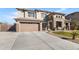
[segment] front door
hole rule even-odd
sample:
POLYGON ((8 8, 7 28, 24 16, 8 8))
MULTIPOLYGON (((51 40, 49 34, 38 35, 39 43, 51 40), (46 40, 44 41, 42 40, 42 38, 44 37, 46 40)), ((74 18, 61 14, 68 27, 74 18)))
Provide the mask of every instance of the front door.
POLYGON ((56 27, 58 30, 62 28, 62 22, 60 21, 56 21, 56 27))

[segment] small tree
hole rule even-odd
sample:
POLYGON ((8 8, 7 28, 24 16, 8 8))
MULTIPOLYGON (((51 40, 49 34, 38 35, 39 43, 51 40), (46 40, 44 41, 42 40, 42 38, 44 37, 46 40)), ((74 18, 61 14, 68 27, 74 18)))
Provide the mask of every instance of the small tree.
POLYGON ((75 40, 77 35, 79 34, 75 31, 73 31, 72 34, 72 39, 75 40))
POLYGON ((77 30, 76 32, 78 25, 77 27, 78 22, 76 20, 72 20, 71 23, 72 23, 74 27, 73 26, 72 38, 74 40, 75 40, 77 35, 78 35, 77 30))

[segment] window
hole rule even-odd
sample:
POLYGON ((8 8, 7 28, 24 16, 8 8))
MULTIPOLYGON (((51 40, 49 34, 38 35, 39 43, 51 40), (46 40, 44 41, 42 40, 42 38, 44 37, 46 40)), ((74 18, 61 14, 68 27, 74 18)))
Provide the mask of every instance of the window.
POLYGON ((45 13, 41 13, 41 17, 44 18, 45 18, 47 14, 45 13))
POLYGON ((62 27, 62 22, 56 21, 56 27, 62 27))
POLYGON ((62 18, 62 16, 58 16, 57 14, 56 18, 62 18))
POLYGON ((55 17, 58 18, 58 16, 55 17))
POLYGON ((28 16, 31 17, 35 17, 36 19, 36 13, 32 12, 28 12, 28 16))
POLYGON ((61 17, 57 15, 56 18, 60 18, 61 17))

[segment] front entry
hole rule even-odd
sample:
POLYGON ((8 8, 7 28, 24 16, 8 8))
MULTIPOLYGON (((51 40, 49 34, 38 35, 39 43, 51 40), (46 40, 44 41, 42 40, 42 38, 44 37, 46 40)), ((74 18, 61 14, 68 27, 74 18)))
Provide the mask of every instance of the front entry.
POLYGON ((56 21, 56 26, 57 30, 61 30, 62 28, 62 22, 60 21, 56 21))

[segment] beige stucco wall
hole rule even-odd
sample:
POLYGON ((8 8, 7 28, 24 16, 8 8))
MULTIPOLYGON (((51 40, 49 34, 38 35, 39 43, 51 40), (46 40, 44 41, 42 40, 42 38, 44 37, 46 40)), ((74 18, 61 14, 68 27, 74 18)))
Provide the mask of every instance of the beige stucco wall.
POLYGON ((62 19, 65 19, 65 16, 60 15, 56 14, 52 16, 55 18, 57 17, 55 16, 62 16, 62 19))
POLYGON ((32 20, 36 19, 34 18, 36 17, 30 17, 28 16, 28 12, 26 10, 25 14, 25 18, 32 20))
POLYGON ((42 20, 44 19, 41 17, 41 12, 37 12, 37 19, 42 20))
POLYGON ((23 17, 24 15, 24 13, 23 12, 18 10, 17 12, 17 16, 15 17, 23 17))
POLYGON ((28 12, 25 12, 25 18, 29 17, 28 16, 28 12))
POLYGON ((45 20, 44 19, 41 14, 44 13, 46 13, 48 15, 50 13, 42 12, 37 12, 37 19, 41 20, 45 20))
POLYGON ((42 31, 42 21, 40 24, 40 31, 42 31))
MULTIPOLYGON (((26 11, 25 14, 25 18, 31 19, 32 20, 36 19, 37 20, 44 20, 44 18, 40 15, 43 13, 47 13, 45 12, 36 12, 37 17, 36 18, 34 17, 29 17, 28 15, 28 11, 26 11)), ((17 11, 17 17, 23 17, 24 13, 21 11, 17 11)))
POLYGON ((20 25, 19 21, 17 22, 16 23, 16 32, 20 32, 20 25))
POLYGON ((55 15, 53 16, 54 18, 54 27, 56 27, 56 21, 58 21, 62 22, 62 28, 66 27, 65 26, 65 19, 66 21, 65 16, 59 15, 55 15), (56 16, 62 16, 62 18, 56 18, 56 16))

